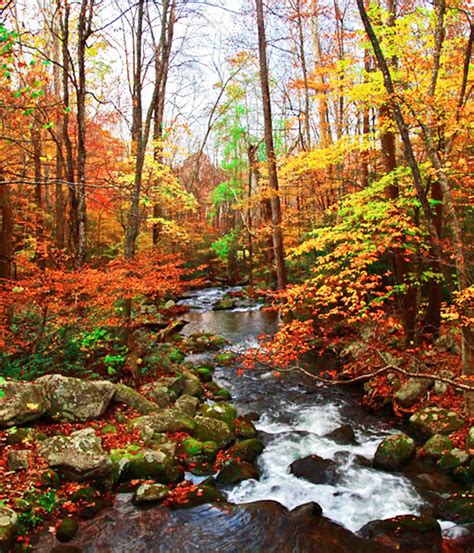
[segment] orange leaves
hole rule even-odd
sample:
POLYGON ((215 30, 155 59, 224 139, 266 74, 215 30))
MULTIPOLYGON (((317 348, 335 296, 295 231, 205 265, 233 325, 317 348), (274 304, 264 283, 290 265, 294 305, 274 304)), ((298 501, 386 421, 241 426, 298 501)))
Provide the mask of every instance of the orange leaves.
MULTIPOLYGON (((110 326, 121 326, 125 325, 123 306, 124 299, 155 301, 169 295, 177 295, 193 283, 183 281, 189 274, 175 257, 144 253, 132 262, 121 259, 114 260, 102 268, 85 267, 74 271, 69 271, 51 268, 39 270, 32 267, 27 275, 23 275, 16 281, 5 281, 0 284, 0 328, 3 337, 0 341, 12 351, 26 347, 34 347, 34 335, 51 324, 56 329, 63 326, 74 325, 79 329, 89 329, 93 325, 110 326), (13 334, 11 324, 14 320, 15 327, 13 334)), ((141 313, 136 313, 132 324, 140 324, 142 317, 141 313)))

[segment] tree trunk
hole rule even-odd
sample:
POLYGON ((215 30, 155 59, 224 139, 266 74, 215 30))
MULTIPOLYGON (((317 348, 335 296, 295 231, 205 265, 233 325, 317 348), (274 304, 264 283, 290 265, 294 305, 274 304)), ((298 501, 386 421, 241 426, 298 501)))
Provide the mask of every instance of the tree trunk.
POLYGON ((286 287, 287 282, 286 269, 284 259, 284 247, 282 229, 282 220, 275 152, 274 149, 271 104, 268 75, 265 28, 262 0, 256 0, 257 23, 259 50, 260 76, 264 118, 264 129, 265 141, 269 179, 269 184, 272 194, 271 201, 273 246, 277 279, 277 288, 282 289, 286 287))
POLYGON ((320 141, 322 148, 326 148, 332 141, 329 120, 329 115, 327 97, 326 82, 322 70, 322 66, 323 62, 322 58, 320 34, 319 29, 319 11, 318 0, 313 0, 313 9, 311 31, 313 52, 316 75, 316 80, 319 86, 318 97, 318 107, 320 134, 320 141))
POLYGON ((78 46, 77 50, 78 70, 77 105, 77 218, 75 232, 75 260, 77 266, 81 266, 85 262, 86 252, 86 231, 87 217, 86 194, 86 159, 87 155, 86 144, 86 81, 85 52, 88 38, 92 35, 92 20, 95 0, 82 0, 78 24, 78 46))
POLYGON ((2 173, 0 173, 0 279, 9 279, 12 277, 13 243, 13 213, 8 183, 6 184, 2 173))

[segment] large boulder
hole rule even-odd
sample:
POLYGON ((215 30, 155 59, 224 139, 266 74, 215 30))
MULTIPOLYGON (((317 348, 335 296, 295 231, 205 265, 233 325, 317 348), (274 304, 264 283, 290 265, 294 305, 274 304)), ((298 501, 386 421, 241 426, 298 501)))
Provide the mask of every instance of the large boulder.
POLYGON ((433 381, 428 379, 410 378, 402 385, 396 393, 395 396, 397 403, 403 407, 410 407, 422 399, 433 385, 433 381))
POLYGON ((103 451, 100 438, 97 437, 93 429, 89 428, 74 432, 69 436, 56 436, 47 439, 42 442, 40 448, 40 453, 51 467, 58 468, 67 479, 79 481, 92 480, 106 477, 112 472, 113 466, 109 456, 103 451))
POLYGON ((184 472, 182 468, 174 463, 167 454, 162 451, 149 449, 132 449, 117 449, 111 451, 110 458, 116 469, 119 473, 119 480, 148 479, 153 479, 163 484, 175 483, 179 481, 183 478, 184 472))
POLYGON ((47 412, 48 416, 55 421, 62 422, 80 422, 95 419, 103 415, 115 394, 116 389, 114 384, 108 381, 87 381, 77 378, 67 377, 60 375, 47 375, 37 379, 36 383, 42 385, 49 400, 50 406, 47 412))
POLYGON ((233 432, 235 431, 235 421, 237 414, 237 410, 233 405, 226 402, 221 402, 221 403, 209 405, 204 404, 202 408, 204 416, 214 418, 222 421, 226 423, 230 430, 233 432))
POLYGON ((290 472, 296 476, 304 479, 314 484, 335 484, 337 480, 337 464, 333 461, 328 459, 324 459, 314 454, 295 461, 290 466, 290 472))
POLYGON ((138 429, 142 439, 150 439, 155 433, 174 432, 191 432, 195 429, 196 425, 193 419, 187 415, 175 409, 169 409, 157 414, 144 416, 135 418, 131 422, 131 427, 138 429))
POLYGON ((199 398, 186 394, 184 394, 175 401, 174 409, 185 414, 190 417, 194 417, 196 413, 199 402, 199 398))
POLYGON ((8 551, 12 541, 18 529, 19 520, 18 516, 15 511, 5 506, 0 505, 0 551, 8 551))
POLYGON ((324 437, 332 440, 339 444, 356 444, 357 442, 353 428, 348 424, 344 424, 325 435, 324 437))
POLYGON ((226 463, 225 463, 217 477, 217 483, 225 485, 234 485, 248 479, 258 479, 259 475, 257 470, 254 465, 248 462, 232 460, 226 463))
POLYGON ((252 421, 248 420, 245 418, 235 419, 235 433, 236 437, 243 439, 249 439, 258 437, 258 432, 255 426, 252 421))
POLYGON ((144 397, 142 394, 132 388, 121 383, 115 385, 115 390, 114 402, 122 403, 132 408, 139 413, 143 415, 146 415, 160 410, 160 406, 144 397))
POLYGON ((399 468, 411 458, 415 451, 415 443, 412 438, 404 434, 396 434, 386 437, 377 448, 374 458, 374 467, 390 470, 395 470, 399 468))
POLYGON ((196 425, 195 429, 192 433, 194 437, 200 441, 214 441, 218 446, 220 448, 226 447, 232 443, 235 439, 234 435, 224 421, 206 416, 196 416, 194 420, 196 425))
POLYGON ((435 509, 435 517, 456 522, 463 524, 470 523, 474 523, 474 492, 467 492, 452 495, 438 504, 435 509))
POLYGON ((438 459, 451 450, 453 447, 452 441, 446 436, 439 434, 435 434, 424 443, 423 449, 426 456, 436 459, 438 459))
POLYGON ((233 459, 238 459, 246 461, 252 462, 263 452, 264 446, 262 441, 258 439, 254 438, 241 441, 232 446, 228 451, 229 456, 233 459))
POLYGON ((441 543, 442 537, 440 525, 435 518, 427 516, 402 515, 389 519, 372 521, 367 524, 358 532, 362 537, 367 538, 385 545, 395 550, 409 551, 416 544, 423 544, 423 550, 437 552, 441 552, 441 543))
POLYGON ((43 387, 38 384, 12 381, 0 383, 0 428, 15 426, 37 419, 47 412, 50 406, 43 387))
POLYGON ((449 434, 459 429, 463 426, 464 422, 456 412, 447 409, 436 407, 427 407, 414 413, 409 420, 411 426, 416 432, 426 439, 436 434, 449 434))

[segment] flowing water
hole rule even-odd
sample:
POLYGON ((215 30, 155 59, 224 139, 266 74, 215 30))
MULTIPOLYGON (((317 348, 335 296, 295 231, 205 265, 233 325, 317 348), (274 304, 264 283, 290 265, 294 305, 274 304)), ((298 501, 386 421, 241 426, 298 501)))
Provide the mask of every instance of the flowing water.
MULTIPOLYGON (((298 375, 275 379, 269 372, 249 371, 238 377, 236 367, 217 367, 216 379, 230 390, 240 413, 258 413, 256 425, 266 446, 258 461, 261 479, 245 481, 225 491, 229 503, 203 506, 188 510, 171 511, 160 506, 140 510, 132 504, 130 494, 118 494, 113 506, 97 516, 94 520, 84 523, 72 544, 89 553, 184 553, 191 552, 264 553, 275 552, 368 553, 393 550, 362 539, 354 534, 369 521, 407 514, 430 513, 430 504, 441 495, 454 491, 450 479, 434 472, 424 473, 425 469, 391 473, 373 469, 371 463, 375 450, 383 438, 396 430, 383 419, 371 415, 358 404, 353 392, 334 387, 316 384, 298 375), (313 454, 337 462, 336 478, 332 484, 316 485, 290 474, 291 462, 313 454), (340 444, 326 434, 345 424, 350 424, 355 433, 356 443, 340 444), (317 502, 323 509, 323 517, 314 516, 310 502, 317 502)), ((258 335, 274 333, 278 326, 277 316, 248 301, 242 301, 238 308, 228 311, 212 311, 213 305, 227 293, 239 288, 211 288, 193 292, 180 302, 192 308, 184 317, 188 323, 182 333, 208 332, 222 336, 230 342, 229 349, 240 353, 258 344, 258 335)), ((51 535, 44 536, 36 551, 50 551, 55 541, 51 535)), ((446 535, 457 535, 465 530, 440 520, 446 535)), ((432 550, 421 543, 415 543, 403 551, 425 553, 432 550)), ((213 352, 189 356, 190 361, 213 359, 213 352)), ((322 358, 317 368, 330 368, 335 359, 322 358)), ((200 480, 188 474, 187 479, 200 480)))
MULTIPOLYGON (((217 380, 232 392, 233 402, 241 412, 257 412, 261 415, 255 426, 264 434, 266 447, 258 462, 261 473, 260 481, 246 480, 227 493, 229 502, 238 503, 269 499, 275 500, 290 509, 314 501, 321 505, 324 514, 355 532, 370 520, 387 518, 403 514, 420 514, 425 502, 409 479, 403 475, 374 469, 369 466, 378 445, 384 437, 396 431, 377 418, 367 414, 350 395, 332 387, 313 385, 309 394, 307 381, 299 383, 293 379, 276 379, 269 373, 248 371, 239 377, 235 369, 219 368, 216 373, 217 380), (289 470, 290 463, 312 454, 338 462, 338 477, 334 485, 316 485, 292 475, 289 470), (324 435, 345 424, 350 424, 355 432, 357 444, 340 445, 324 435)), ((275 314, 257 310, 209 311, 209 306, 230 290, 222 289, 211 289, 197 292, 184 301, 195 309, 185 316, 189 323, 185 328, 185 333, 208 332, 219 334, 231 342, 230 350, 241 352, 256 345, 259 334, 275 332, 278 324, 275 314)), ((205 358, 205 354, 194 359, 205 358)))

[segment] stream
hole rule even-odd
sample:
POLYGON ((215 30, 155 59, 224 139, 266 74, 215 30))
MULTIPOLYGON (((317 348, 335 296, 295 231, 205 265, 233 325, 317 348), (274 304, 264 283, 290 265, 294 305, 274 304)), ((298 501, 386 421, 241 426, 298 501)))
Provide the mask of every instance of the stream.
MULTIPOLYGON (((241 377, 233 367, 217 367, 215 379, 231 391, 234 404, 241 414, 256 413, 260 416, 255 423, 266 446, 258 461, 260 480, 247 480, 225 491, 228 504, 203 506, 188 510, 171 511, 161 507, 138 509, 131 502, 130 494, 119 494, 113 506, 84 524, 74 543, 81 551, 106 553, 177 552, 231 552, 235 553, 300 552, 372 552, 394 550, 359 538, 355 533, 368 522, 400 515, 429 513, 431 505, 440 495, 452 492, 455 488, 447 476, 420 471, 416 465, 403 472, 386 472, 372 468, 371 463, 375 450, 384 437, 397 431, 382 418, 369 413, 359 405, 352 391, 311 382, 301 375, 279 378, 260 371, 246 371, 241 377), (312 454, 337 462, 336 481, 330 484, 315 484, 290 474, 290 463, 312 454), (339 443, 326 434, 348 423, 354 431, 355 443, 339 443), (310 502, 315 502, 322 507, 323 517, 315 518, 310 502)), ((274 332, 278 325, 277 316, 243 300, 242 305, 230 311, 213 311, 212 306, 228 292, 238 288, 211 288, 192 292, 180 302, 192 307, 183 317, 188 323, 182 332, 187 335, 207 331, 227 338, 231 351, 242 352, 256 345, 258 335, 274 332)), ((445 537, 453 537, 463 530, 451 523, 440 521, 445 537)), ((189 356, 188 360, 196 362, 212 358, 213 352, 189 356)), ((432 551, 415 542, 407 551, 414 552, 432 551)), ((187 478, 199 482, 199 478, 186 474, 187 478)))

